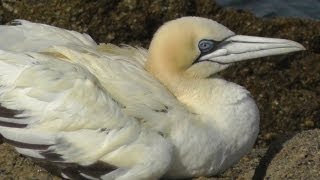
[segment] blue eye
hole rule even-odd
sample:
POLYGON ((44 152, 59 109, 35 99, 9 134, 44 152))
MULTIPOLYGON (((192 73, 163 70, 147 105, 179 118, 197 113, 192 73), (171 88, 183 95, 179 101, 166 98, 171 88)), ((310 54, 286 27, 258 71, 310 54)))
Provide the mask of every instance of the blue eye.
POLYGON ((215 47, 215 43, 213 41, 209 40, 201 40, 198 45, 198 47, 201 52, 201 53, 205 53, 209 52, 215 47))

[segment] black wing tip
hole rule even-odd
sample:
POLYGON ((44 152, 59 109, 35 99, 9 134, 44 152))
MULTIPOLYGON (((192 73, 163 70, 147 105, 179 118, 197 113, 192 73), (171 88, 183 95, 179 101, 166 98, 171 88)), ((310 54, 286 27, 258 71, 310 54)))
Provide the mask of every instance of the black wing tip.
POLYGON ((1 136, 3 141, 15 147, 20 148, 28 149, 43 150, 47 150, 51 145, 35 144, 31 144, 17 141, 6 138, 2 136, 1 136))
POLYGON ((17 123, 5 121, 1 121, 1 118, 12 119, 18 120, 19 119, 25 119, 29 117, 25 117, 19 116, 21 117, 17 116, 20 115, 25 111, 23 110, 16 110, 8 108, 4 106, 0 103, 0 126, 16 128, 24 128, 28 126, 28 124, 21 123, 17 123))
POLYGON ((58 162, 46 161, 46 159, 42 159, 32 158, 34 161, 49 172, 56 175, 61 176, 65 179, 70 178, 68 179, 86 180, 90 180, 93 178, 100 179, 104 175, 109 173, 119 168, 117 167, 101 161, 97 161, 97 162, 87 166, 82 166, 74 163, 62 162, 58 162), (92 178, 88 178, 88 177, 92 177, 92 178))
POLYGON ((20 110, 10 109, 6 107, 2 106, 1 102, 0 105, 0 117, 8 118, 19 119, 23 119, 27 117, 17 117, 17 115, 21 114, 25 111, 24 110, 20 110))
MULTIPOLYGON (((0 121, 0 126, 6 127, 17 128, 24 128, 28 126, 28 124, 22 124, 14 123, 10 122, 0 121)), ((1 117, 0 119, 1 121, 1 117)))
POLYGON ((46 151, 39 153, 46 159, 50 161, 62 162, 65 160, 61 157, 63 156, 59 154, 54 152, 53 150, 50 150, 46 151))

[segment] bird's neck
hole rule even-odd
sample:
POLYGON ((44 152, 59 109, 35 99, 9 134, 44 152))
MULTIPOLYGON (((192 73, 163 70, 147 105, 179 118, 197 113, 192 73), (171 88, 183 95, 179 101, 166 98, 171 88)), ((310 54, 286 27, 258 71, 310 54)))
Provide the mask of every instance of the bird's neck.
MULTIPOLYGON (((193 136, 198 137, 196 142, 190 142, 192 138, 178 139, 177 142, 183 142, 179 144, 211 144, 214 142, 221 145, 218 147, 209 147, 216 150, 208 150, 208 152, 216 151, 222 153, 221 156, 224 154, 229 154, 230 156, 225 156, 225 159, 221 159, 221 163, 216 163, 221 165, 221 169, 225 169, 239 159, 230 157, 242 157, 253 145, 258 134, 259 128, 259 112, 254 101, 247 90, 237 84, 216 78, 208 79, 188 79, 175 77, 171 79, 172 82, 166 84, 166 85, 179 101, 184 104, 189 111, 197 115, 198 118, 189 119, 194 122, 187 122, 183 121, 177 125, 176 129, 186 128, 184 131, 185 135, 189 133, 193 136), (193 126, 187 126, 188 123, 193 124, 193 126), (198 139, 201 138, 201 143, 198 139)), ((200 157, 206 157, 210 162, 210 155, 206 156, 204 155, 200 157)))
POLYGON ((176 97, 179 101, 183 103, 191 112, 199 115, 204 118, 200 118, 204 123, 208 123, 208 125, 226 124, 228 122, 218 122, 222 120, 214 117, 216 116, 212 112, 220 102, 218 101, 223 101, 223 96, 222 98, 220 92, 229 87, 224 86, 229 83, 221 79, 197 79, 182 77, 172 77, 166 85, 169 89, 176 97))
MULTIPOLYGON (((218 78, 204 79, 196 79, 180 77, 172 77, 170 82, 165 84, 175 96, 181 102, 192 112, 199 115, 199 119, 209 127, 224 132, 229 136, 235 136, 229 138, 235 138, 241 134, 245 134, 252 129, 258 130, 259 118, 259 113, 255 103, 251 97, 249 92, 241 86, 218 78)), ((257 132, 251 132, 254 134, 257 132)))

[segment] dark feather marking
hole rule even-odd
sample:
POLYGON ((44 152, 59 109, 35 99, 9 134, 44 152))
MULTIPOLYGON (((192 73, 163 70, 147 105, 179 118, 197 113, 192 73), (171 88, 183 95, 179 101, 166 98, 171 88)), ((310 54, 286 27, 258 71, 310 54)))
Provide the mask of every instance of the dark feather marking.
POLYGON ((100 132, 103 132, 107 134, 110 132, 110 129, 104 128, 99 129, 100 132))
POLYGON ((29 124, 23 124, 11 122, 1 121, 1 117, 5 118, 9 118, 17 120, 18 119, 24 119, 28 117, 17 117, 17 115, 21 114, 25 111, 21 110, 17 110, 9 109, 1 105, 1 102, 0 104, 0 126, 10 127, 17 128, 23 128, 27 126, 29 124))
POLYGON ((100 179, 101 176, 109 173, 118 168, 118 167, 109 164, 101 161, 99 161, 91 165, 87 166, 82 166, 74 163, 54 162, 47 161, 44 159, 32 158, 32 159, 45 169, 54 174, 61 176, 61 173, 65 173, 64 174, 72 179, 83 180, 89 180, 88 179, 80 175, 80 173, 93 177, 100 179))
POLYGON ((166 109, 161 109, 159 110, 155 110, 153 111, 158 112, 167 113, 169 111, 166 109))
POLYGON ((9 109, 5 107, 0 104, 0 117, 8 118, 21 119, 28 118, 26 117, 17 117, 15 116, 24 112, 23 110, 17 110, 9 109))
POLYGON ((40 165, 46 167, 48 166, 49 167, 63 169, 70 167, 75 168, 79 165, 76 164, 74 163, 59 161, 61 162, 48 161, 47 159, 37 158, 31 157, 31 159, 40 165))
POLYGON ((88 166, 79 166, 78 169, 81 173, 97 178, 99 178, 103 175, 107 174, 117 169, 118 167, 115 166, 101 161, 97 161, 97 162, 88 166))
POLYGON ((9 122, 0 121, 0 126, 8 127, 19 128, 24 128, 29 124, 21 124, 9 122))
POLYGON ((167 113, 169 109, 170 108, 166 105, 164 105, 164 108, 159 110, 157 109, 153 111, 158 112, 167 113))
POLYGON ((31 159, 33 160, 38 164, 49 172, 53 174, 59 176, 63 176, 60 174, 64 173, 67 176, 72 179, 81 180, 87 180, 89 179, 85 178, 82 176, 80 174, 77 170, 78 165, 74 163, 55 162, 47 161, 46 159, 32 158, 31 159))
POLYGON ((68 168, 70 167, 63 169, 62 172, 63 173, 67 176, 72 179, 79 180, 90 180, 86 178, 80 175, 80 174, 76 169, 72 168, 68 168))
POLYGON ((39 153, 47 159, 47 160, 52 161, 64 161, 64 158, 63 160, 62 155, 56 153, 52 150, 48 150, 50 151, 46 151, 39 153))
POLYGON ((40 166, 45 169, 52 174, 59 176, 61 176, 62 170, 68 167, 76 167, 76 164, 72 163, 66 163, 58 162, 60 163, 47 161, 44 159, 34 158, 30 158, 40 166))
POLYGON ((4 137, 3 138, 4 142, 5 142, 16 147, 21 148, 31 149, 42 150, 47 150, 51 145, 34 144, 25 143, 12 140, 8 139, 4 137))
POLYGON ((165 137, 165 134, 164 133, 159 131, 160 132, 157 132, 160 136, 165 137))

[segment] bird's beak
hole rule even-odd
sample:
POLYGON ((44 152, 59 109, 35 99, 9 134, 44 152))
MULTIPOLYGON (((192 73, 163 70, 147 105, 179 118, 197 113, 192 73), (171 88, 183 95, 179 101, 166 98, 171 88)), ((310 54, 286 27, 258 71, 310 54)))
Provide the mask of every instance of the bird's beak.
POLYGON ((228 38, 224 40, 218 44, 214 51, 199 58, 198 61, 211 61, 216 62, 222 64, 227 64, 235 62, 261 57, 273 55, 283 54, 291 52, 300 51, 305 49, 302 45, 296 42, 289 40, 283 39, 269 38, 250 36, 239 35, 235 35, 228 38))

